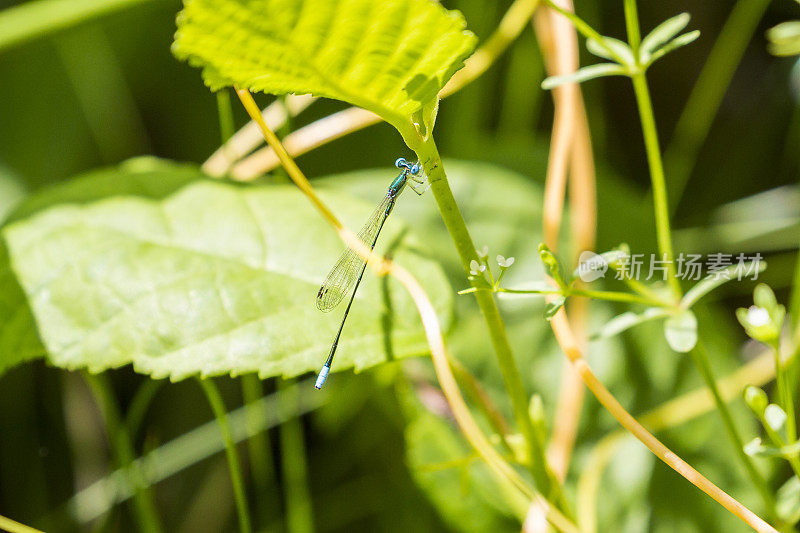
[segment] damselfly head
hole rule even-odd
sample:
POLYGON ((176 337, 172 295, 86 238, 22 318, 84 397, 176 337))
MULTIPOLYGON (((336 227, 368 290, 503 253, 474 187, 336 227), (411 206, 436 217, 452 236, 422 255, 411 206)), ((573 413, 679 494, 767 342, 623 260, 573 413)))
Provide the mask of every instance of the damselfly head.
POLYGON ((398 168, 403 168, 407 170, 410 174, 415 175, 419 175, 422 171, 421 167, 418 162, 413 164, 409 164, 405 158, 401 157, 395 161, 395 166, 398 168))

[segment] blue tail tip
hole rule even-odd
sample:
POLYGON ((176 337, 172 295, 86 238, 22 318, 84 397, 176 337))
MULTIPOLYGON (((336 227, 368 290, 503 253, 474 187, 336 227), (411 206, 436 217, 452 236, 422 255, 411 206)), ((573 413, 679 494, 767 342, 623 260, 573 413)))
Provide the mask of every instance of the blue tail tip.
POLYGON ((325 382, 327 378, 330 371, 330 367, 325 364, 321 370, 318 375, 315 385, 315 389, 321 389, 325 382))

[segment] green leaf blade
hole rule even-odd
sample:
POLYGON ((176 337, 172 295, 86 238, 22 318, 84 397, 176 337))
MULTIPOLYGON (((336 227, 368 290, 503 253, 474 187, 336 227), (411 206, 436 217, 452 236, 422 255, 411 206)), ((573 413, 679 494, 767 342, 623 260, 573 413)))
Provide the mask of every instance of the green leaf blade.
MULTIPOLYGON (((299 192, 290 187, 243 188, 200 180, 159 201, 147 198, 117 197, 86 204, 56 206, 4 228, 14 270, 29 301, 51 364, 68 368, 85 368, 95 372, 131 363, 141 373, 178 380, 193 375, 238 374, 258 371, 262 376, 295 375, 318 368, 324 360, 342 314, 320 314, 313 303, 317 288, 342 245, 299 192)), ((428 350, 423 330, 409 295, 394 281, 366 273, 339 347, 335 369, 363 369, 390 359, 423 354, 428 350)), ((396 260, 418 275, 447 328, 451 318, 452 294, 439 266, 410 248, 399 220, 389 220, 378 250, 392 252, 396 260)), ((343 195, 329 196, 350 225, 363 218, 370 208, 343 195)))
POLYGON ((595 333, 591 335, 590 340, 594 341, 613 337, 640 324, 667 316, 668 310, 660 308, 648 308, 642 313, 626 312, 616 316, 607 322, 595 333))
POLYGON ((714 273, 707 276, 688 290, 682 299, 681 305, 684 309, 688 309, 695 305, 700 299, 721 285, 734 279, 741 280, 749 276, 756 276, 765 270, 768 267, 765 261, 741 262, 734 265, 730 265, 714 273))
POLYGON ((348 102, 374 112, 395 125, 435 100, 439 91, 474 49, 476 37, 466 30, 463 16, 428 0, 393 0, 377 3, 365 0, 309 0, 304 2, 237 0, 187 0, 179 17, 173 52, 176 56, 202 68, 205 81, 213 90, 233 85, 274 94, 307 93, 348 102))
POLYGON ((686 353, 692 350, 696 344, 698 336, 697 329, 697 319, 693 312, 689 310, 685 310, 670 317, 665 321, 664 328, 664 332, 668 343, 673 350, 679 353, 686 353))
POLYGON ((628 70, 624 67, 615 63, 601 63, 581 68, 573 73, 561 76, 552 76, 547 78, 542 82, 541 87, 545 90, 549 90, 561 85, 574 82, 579 83, 601 77, 619 75, 628 75, 628 70))
POLYGON ((648 56, 654 53, 660 47, 672 39, 687 26, 691 18, 689 14, 684 12, 669 19, 660 24, 655 28, 642 40, 640 48, 640 53, 648 56))
POLYGON ((695 30, 679 36, 657 50, 648 58, 643 58, 643 63, 648 65, 651 64, 665 55, 679 48, 687 45, 695 41, 700 35, 700 30, 695 30))
POLYGON ((439 417, 428 411, 409 389, 405 394, 407 424, 405 431, 407 465, 414 480, 443 519, 453 531, 472 533, 491 531, 505 532, 519 529, 514 520, 519 520, 509 502, 502 487, 497 485, 489 470, 465 444, 461 436, 447 418, 439 417))
POLYGON ((606 59, 614 61, 618 59, 622 60, 623 64, 630 66, 635 64, 634 56, 630 46, 626 43, 614 38, 604 36, 602 40, 605 47, 600 43, 593 39, 587 39, 586 44, 587 50, 594 55, 606 59), (615 56, 609 52, 609 49, 614 52, 615 56))

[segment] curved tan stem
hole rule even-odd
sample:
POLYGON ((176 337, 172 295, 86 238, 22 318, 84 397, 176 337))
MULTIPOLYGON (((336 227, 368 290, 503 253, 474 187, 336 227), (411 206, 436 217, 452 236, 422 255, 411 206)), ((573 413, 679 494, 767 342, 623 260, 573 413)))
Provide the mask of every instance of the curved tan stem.
MULTIPOLYGON (((603 472, 623 438, 629 434, 623 430, 618 430, 605 436, 594 446, 584 466, 578 481, 577 500, 579 523, 582 531, 592 533, 597 530, 596 515, 596 501, 603 472)), ((716 406, 709 388, 704 386, 668 401, 640 417, 641 423, 653 432, 675 427, 709 412, 716 406)), ((775 369, 773 355, 767 350, 751 361, 717 382, 722 398, 727 402, 740 398, 743 390, 747 385, 762 386, 775 378, 775 369)))
MULTIPOLYGON (((659 458, 738 517, 758 531, 776 531, 770 525, 712 483, 665 446, 632 417, 594 375, 583 357, 580 346, 581 342, 573 332, 563 308, 551 321, 551 326, 562 349, 579 376, 601 403, 622 425, 642 442, 659 458)), ((557 105, 545 193, 544 220, 544 235, 547 243, 557 244, 562 216, 568 159, 571 154, 574 162, 580 164, 574 152, 570 152, 575 131, 572 123, 582 111, 573 92, 564 92, 554 96, 557 105), (571 108, 564 108, 559 114, 559 105, 566 106, 571 104, 571 108)), ((558 26, 567 20, 560 21, 553 12, 548 11, 549 17, 537 16, 537 29, 547 57, 551 57, 547 66, 552 71, 569 66, 571 72, 577 67, 577 49, 570 44, 577 38, 573 29, 566 38, 567 30, 558 26), (555 37, 562 32, 566 35, 559 40, 555 37), (571 59, 562 56, 572 51, 571 59)), ((586 230, 586 224, 595 225, 595 213, 593 208, 577 214, 585 219, 575 222, 578 236, 588 242, 589 234, 586 230)), ((594 204, 594 190, 592 184, 592 190, 575 187, 578 197, 573 196, 573 203, 583 205, 590 200, 594 204)), ((586 144, 588 133, 577 148, 586 155, 591 152, 591 146, 586 144)), ((562 0, 555 3, 565 9, 572 10, 571 0, 562 0)))
MULTIPOLYGON (((544 240, 551 249, 557 249, 563 208, 564 190, 569 169, 569 189, 572 225, 572 239, 575 244, 575 252, 594 249, 596 221, 596 209, 594 164, 588 123, 580 89, 577 84, 569 84, 556 89, 553 95, 555 111, 551 147, 545 189, 545 205, 543 213, 544 240)), ((569 363, 565 361, 548 452, 549 463, 560 480, 565 479, 575 441, 584 395, 584 385, 569 363)), ((548 7, 537 11, 534 22, 548 75, 555 76, 574 72, 578 67, 578 42, 574 27, 548 7)), ((575 298, 570 306, 569 315, 583 346, 585 341, 589 307, 589 299, 575 298)), ((565 0, 559 3, 564 9, 573 10, 572 0, 565 0)))
MULTIPOLYGON (((318 147, 368 126, 383 121, 379 116, 369 111, 356 107, 352 107, 341 111, 337 112, 316 121, 287 135, 283 140, 283 144, 288 153, 297 156, 308 152, 318 147)), ((233 166, 230 172, 232 178, 238 181, 249 181, 276 168, 281 164, 276 152, 269 146, 257 151, 233 166)))
POLYGON ((44 533, 39 530, 21 523, 15 521, 4 516, 0 516, 0 528, 11 533, 44 533))
MULTIPOLYGON (((553 90, 554 116, 544 195, 543 235, 545 241, 552 250, 557 250, 558 240, 561 224, 569 163, 573 142, 579 94, 578 84, 572 83, 561 85, 553 90)), ((534 22, 548 73, 558 74, 572 72, 577 69, 577 38, 569 20, 560 16, 550 8, 543 8, 536 12, 534 22)), ((564 7, 571 10, 571 0, 563 0, 564 7)))
POLYGON ((577 371, 586 385, 604 407, 612 414, 622 426, 650 449, 658 458, 755 530, 761 532, 777 533, 776 529, 718 487, 683 460, 663 444, 631 415, 624 408, 592 372, 579 349, 563 309, 551 320, 551 326, 562 349, 577 371))
MULTIPOLYGON (((216 177, 221 177, 228 173, 235 162, 244 157, 260 145, 263 140, 259 127, 254 121, 250 121, 219 148, 204 162, 201 168, 206 174, 216 177)), ((272 130, 280 128, 290 116, 295 116, 307 108, 316 99, 310 95, 288 95, 284 102, 278 101, 274 102, 260 113, 262 117, 272 130)))

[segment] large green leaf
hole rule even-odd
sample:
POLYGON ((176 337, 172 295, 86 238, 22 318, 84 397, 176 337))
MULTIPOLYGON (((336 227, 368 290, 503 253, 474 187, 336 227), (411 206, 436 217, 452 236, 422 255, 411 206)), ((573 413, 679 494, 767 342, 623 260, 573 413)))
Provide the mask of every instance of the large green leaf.
POLYGON ((372 111, 397 127, 424 106, 431 115, 439 91, 474 48, 476 36, 465 30, 465 22, 460 13, 446 10, 436 2, 427 0, 245 0, 184 0, 184 10, 178 15, 178 29, 173 47, 174 55, 202 68, 205 82, 213 90, 233 85, 274 94, 307 93, 345 101, 372 111))
POLYGON ((9 263, 8 252, 4 244, 0 242, 0 375, 10 368, 28 360, 44 356, 45 350, 39 338, 31 311, 26 298, 9 263))
MULTIPOLYGON (((35 193, 17 204, 8 217, 11 221, 22 219, 46 208, 61 203, 82 203, 123 194, 155 198, 161 198, 187 184, 204 177, 194 166, 173 163, 150 157, 141 157, 127 161, 118 167, 93 171, 35 193)), ((46 351, 38 335, 36 324, 26 297, 11 267, 5 242, 0 242, 0 320, 0 374, 19 363, 45 355, 46 351)), ((4 186, 10 199, 10 193, 17 190, 10 185, 4 186)))
POLYGON ((5 220, 9 214, 14 208, 26 196, 26 187, 22 178, 17 175, 12 171, 0 162, 0 220, 5 220))
POLYGON ((10 213, 9 220, 12 221, 28 217, 35 213, 55 205, 66 203, 86 203, 114 196, 130 195, 156 199, 161 199, 193 181, 209 178, 200 172, 195 165, 164 160, 148 156, 130 159, 115 167, 93 170, 77 176, 67 181, 50 186, 26 198, 10 213))
MULTIPOLYGON (((44 349, 38 339, 34 322, 23 293, 9 265, 7 248, 0 241, 0 374, 9 368, 23 361, 43 355, 44 349)), ((25 197, 25 187, 22 180, 4 165, 0 164, 0 219, 6 219, 9 213, 25 197)))
POLYGON ((454 531, 471 532, 482 532, 519 531, 519 525, 485 463, 480 460, 460 435, 452 423, 428 412, 414 400, 416 414, 406 429, 407 461, 413 477, 435 506, 444 520, 454 531))
MULTIPOLYGON (((3 234, 9 246, 12 265, 29 300, 51 364, 69 368, 85 367, 94 372, 132 362, 137 371, 178 380, 193 374, 234 374, 256 371, 263 376, 296 375, 321 366, 340 318, 340 313, 321 314, 313 304, 317 288, 343 245, 294 186, 248 188, 198 181, 159 201, 138 197, 114 197, 81 205, 70 204, 53 207, 7 226, 3 234)), ((366 274, 339 347, 335 369, 365 368, 392 358, 426 353, 427 343, 412 300, 396 282, 366 274)), ((451 290, 437 264, 411 246, 419 247, 398 221, 389 221, 379 245, 419 277, 447 327, 450 320, 451 290)), ((326 198, 355 227, 370 211, 370 206, 335 193, 326 198)))

